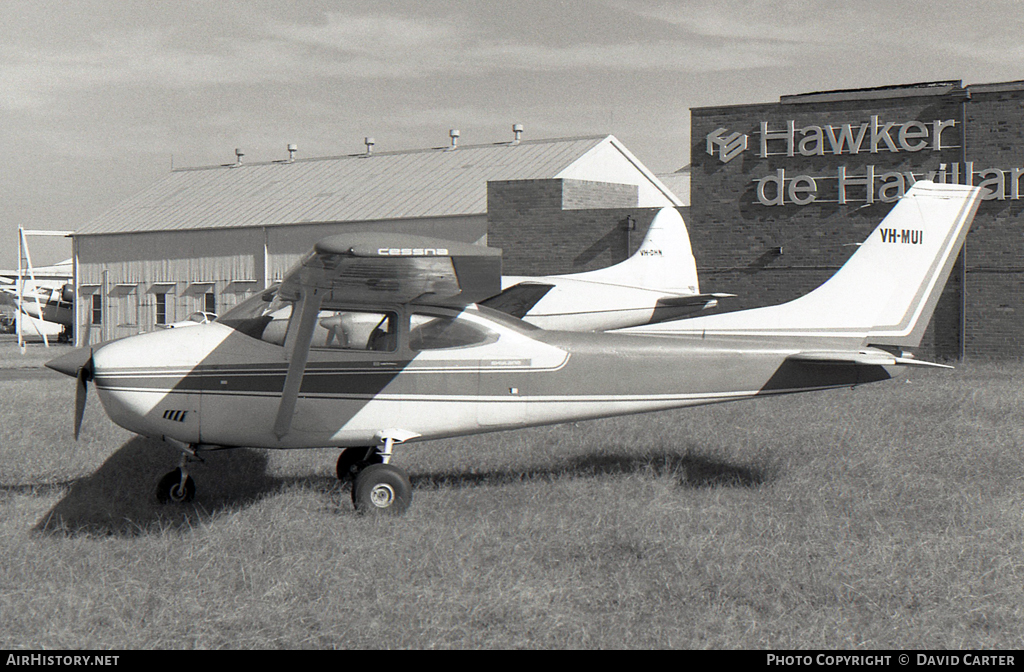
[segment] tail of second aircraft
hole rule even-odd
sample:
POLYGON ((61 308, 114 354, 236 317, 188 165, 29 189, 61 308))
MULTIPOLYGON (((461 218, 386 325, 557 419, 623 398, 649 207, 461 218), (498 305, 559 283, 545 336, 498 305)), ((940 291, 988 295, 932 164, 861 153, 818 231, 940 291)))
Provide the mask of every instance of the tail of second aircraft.
POLYGON ((592 271, 554 277, 665 292, 667 294, 700 294, 696 267, 686 226, 680 214, 675 208, 665 207, 656 214, 638 250, 626 260, 612 266, 592 271))
POLYGON ((802 297, 780 305, 705 316, 631 329, 635 333, 682 334, 728 336, 777 337, 856 341, 862 346, 872 345, 906 347, 918 347, 980 202, 979 188, 920 181, 909 190, 837 273, 817 289, 802 297))

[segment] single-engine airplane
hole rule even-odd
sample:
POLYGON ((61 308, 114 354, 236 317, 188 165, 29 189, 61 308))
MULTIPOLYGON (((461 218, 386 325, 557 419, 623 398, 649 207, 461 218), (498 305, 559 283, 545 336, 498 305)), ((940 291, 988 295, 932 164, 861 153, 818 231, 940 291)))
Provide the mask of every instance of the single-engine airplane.
POLYGON ((28 268, 20 270, 0 270, 0 289, 18 308, 21 332, 26 336, 37 335, 45 339, 52 338, 68 340, 73 331, 73 309, 74 293, 72 280, 73 268, 72 258, 54 265, 28 268))
POLYGON ((719 298, 734 296, 722 293, 700 294, 697 271, 686 226, 680 214, 675 208, 665 207, 656 214, 638 250, 626 260, 610 267, 576 274, 535 277, 502 276, 502 293, 483 301, 482 305, 505 312, 544 329, 574 331, 604 331, 676 319, 717 305, 719 298))
POLYGON ((47 363, 49 367, 76 378, 75 431, 78 435, 88 382, 92 382, 110 419, 128 430, 171 443, 182 451, 181 465, 159 481, 159 501, 192 500, 196 487, 188 471, 189 460, 208 450, 236 447, 278 448, 341 447, 337 476, 354 480, 351 497, 358 512, 402 513, 412 501, 409 475, 392 461, 396 445, 447 437, 862 384, 890 378, 886 365, 944 366, 916 360, 902 349, 918 345, 979 204, 979 188, 916 182, 834 276, 808 295, 781 305, 666 322, 601 333, 547 331, 476 303, 498 291, 501 251, 479 246, 388 234, 356 234, 325 238, 277 286, 248 299, 210 324, 145 334, 74 352, 47 363))

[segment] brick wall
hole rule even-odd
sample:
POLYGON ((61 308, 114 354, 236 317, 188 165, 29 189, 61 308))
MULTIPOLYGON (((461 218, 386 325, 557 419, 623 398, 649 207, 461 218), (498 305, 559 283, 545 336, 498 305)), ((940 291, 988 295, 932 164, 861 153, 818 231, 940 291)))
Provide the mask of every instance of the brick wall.
POLYGON ((636 188, 622 185, 554 179, 536 180, 495 181, 488 183, 488 245, 503 249, 503 273, 507 275, 544 275, 572 273, 602 268, 626 259, 637 248, 657 210, 650 208, 636 208, 636 188), (627 218, 632 218, 635 229, 627 231, 627 218))
MULTIPOLYGON (((733 310, 780 303, 801 296, 824 282, 841 266, 891 209, 892 203, 881 202, 878 193, 882 174, 914 172, 915 176, 963 161, 963 92, 948 95, 705 108, 691 110, 691 219, 689 228, 702 290, 736 293, 738 298, 721 301, 721 310, 733 310), (876 115, 879 123, 917 121, 931 130, 936 120, 954 120, 954 125, 942 130, 938 152, 929 145, 921 151, 832 153, 787 156, 785 142, 769 143, 769 157, 760 157, 761 121, 767 121, 770 133, 786 130, 791 119, 796 128, 851 125, 853 131, 876 115), (806 205, 793 204, 786 192, 783 205, 764 205, 758 197, 758 181, 783 169, 787 187, 794 176, 811 175, 821 197, 806 205), (706 152, 706 136, 721 128, 748 135, 748 150, 726 162, 706 152), (838 203, 838 172, 841 166, 849 176, 866 177, 868 165, 875 166, 875 203, 866 203, 866 187, 850 186, 848 204, 838 203)), ((960 356, 961 265, 955 265, 918 354, 943 360, 960 356)), ((773 203, 777 193, 769 182, 761 196, 773 203)), ((870 138, 865 136, 863 149, 870 148, 870 138)), ((889 135, 898 142, 898 128, 889 135)), ((921 141, 908 135, 907 143, 921 141)))
POLYGON ((562 197, 562 208, 568 210, 589 209, 637 208, 638 200, 638 187, 634 185, 609 183, 566 179, 561 181, 563 186, 562 197))
MULTIPOLYGON (((1009 181, 1011 175, 1004 175, 1003 197, 982 202, 966 244, 967 261, 965 335, 967 355, 981 358, 1000 357, 1019 357, 1024 355, 1024 200, 1012 200, 1009 181)), ((1019 83, 972 87, 972 99, 966 106, 966 156, 975 163, 975 170, 1024 168, 1024 94, 1019 83)), ((1019 190, 1024 193, 1024 178, 1020 178, 1019 190)))

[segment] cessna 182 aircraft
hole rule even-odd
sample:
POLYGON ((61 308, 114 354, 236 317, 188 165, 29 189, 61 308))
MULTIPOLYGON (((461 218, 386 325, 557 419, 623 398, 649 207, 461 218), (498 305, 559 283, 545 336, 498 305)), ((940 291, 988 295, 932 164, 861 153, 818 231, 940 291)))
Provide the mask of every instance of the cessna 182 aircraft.
POLYGON ((208 325, 145 334, 74 352, 47 365, 77 379, 75 431, 78 435, 88 382, 92 382, 110 419, 128 430, 168 442, 182 450, 181 465, 160 480, 157 495, 161 501, 190 501, 196 492, 187 464, 202 452, 240 446, 283 449, 336 446, 344 449, 337 463, 338 478, 354 480, 351 497, 358 511, 401 513, 413 497, 408 474, 392 462, 395 445, 432 439, 853 385, 889 379, 888 365, 942 366, 916 360, 902 349, 918 345, 979 204, 978 188, 916 182, 834 277, 809 294, 782 305, 594 333, 544 330, 476 303, 498 291, 500 251, 480 246, 385 234, 358 234, 325 238, 276 286, 249 299, 208 325))

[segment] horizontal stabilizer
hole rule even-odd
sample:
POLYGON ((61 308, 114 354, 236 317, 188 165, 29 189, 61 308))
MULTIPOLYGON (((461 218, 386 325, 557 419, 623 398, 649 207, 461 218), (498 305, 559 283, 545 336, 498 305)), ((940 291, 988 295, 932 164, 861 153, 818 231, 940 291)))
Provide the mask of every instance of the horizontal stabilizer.
POLYGON ((660 298, 657 305, 660 307, 680 307, 703 306, 711 302, 717 302, 717 299, 735 297, 735 294, 721 293, 708 293, 706 294, 698 294, 660 298))
POLYGON ((899 356, 880 350, 862 350, 860 351, 807 351, 790 355, 787 359, 791 361, 798 361, 821 364, 864 365, 897 366, 910 366, 940 368, 954 368, 947 365, 919 360, 905 355, 899 356))
POLYGON ((521 319, 555 286, 547 283, 520 282, 485 300, 480 302, 480 304, 521 319))

